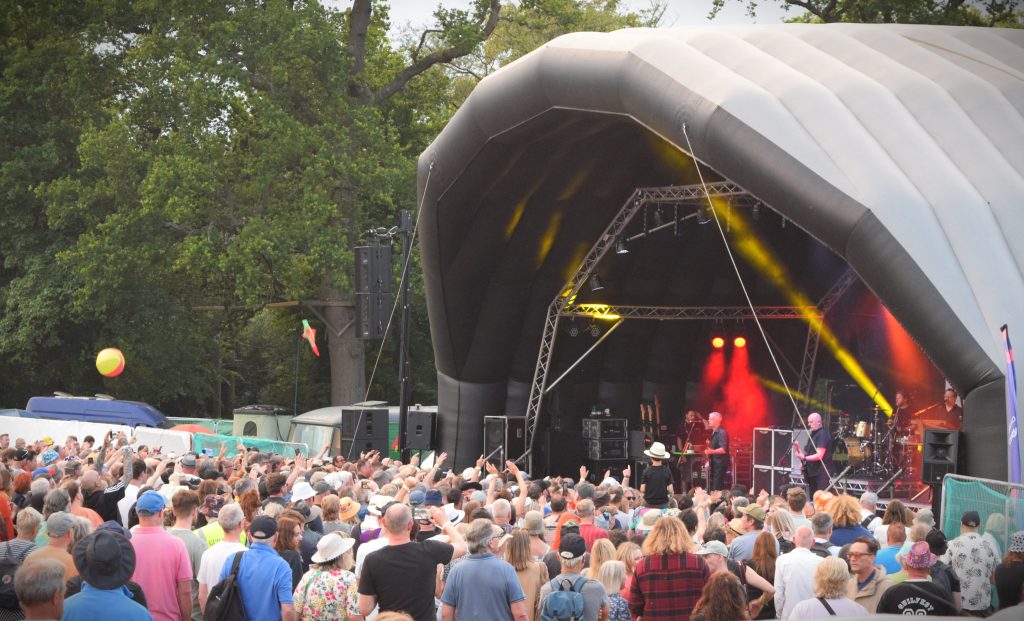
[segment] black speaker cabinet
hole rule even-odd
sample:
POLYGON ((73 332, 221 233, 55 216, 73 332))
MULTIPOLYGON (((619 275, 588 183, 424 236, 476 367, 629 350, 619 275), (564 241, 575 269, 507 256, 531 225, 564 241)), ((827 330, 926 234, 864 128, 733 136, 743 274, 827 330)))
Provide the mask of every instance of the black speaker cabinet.
POLYGON ((960 441, 960 431, 954 430, 931 428, 925 428, 923 440, 922 471, 922 483, 937 484, 941 482, 945 474, 954 474, 958 472, 960 455, 959 447, 960 441))
POLYGON ((582 420, 583 437, 587 439, 626 439, 628 431, 627 419, 623 418, 587 418, 582 420))
POLYGON ((763 489, 767 491, 771 494, 779 493, 780 489, 789 481, 790 470, 776 469, 759 466, 754 466, 753 473, 753 487, 755 494, 763 489))
POLYGON ((502 467, 507 459, 516 460, 526 452, 526 417, 484 416, 484 454, 489 457, 490 462, 502 467))
POLYGON ((436 412, 431 412, 411 409, 407 412, 406 427, 406 448, 416 450, 429 450, 434 448, 434 444, 436 424, 436 412))
POLYGON ((629 455, 630 459, 639 460, 647 459, 643 452, 649 448, 653 441, 652 436, 646 432, 631 430, 629 433, 629 455))
POLYGON ((586 441, 586 454, 588 459, 593 461, 614 460, 626 460, 628 456, 628 440, 622 439, 591 439, 586 441))
POLYGON ((362 410, 354 409, 342 409, 342 438, 347 439, 355 439, 360 440, 372 438, 383 438, 386 444, 389 434, 388 415, 388 408, 367 408, 362 410))

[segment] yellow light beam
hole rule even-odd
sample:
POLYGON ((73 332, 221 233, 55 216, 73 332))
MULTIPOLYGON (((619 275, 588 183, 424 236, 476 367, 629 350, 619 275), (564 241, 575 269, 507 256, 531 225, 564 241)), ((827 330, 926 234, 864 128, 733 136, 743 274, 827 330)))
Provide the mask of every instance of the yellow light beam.
MULTIPOLYGON (((792 391, 792 394, 795 398, 806 402, 819 412, 832 414, 838 412, 838 409, 829 406, 808 395, 805 395, 796 391, 792 391)), ((761 376, 757 376, 759 383, 767 389, 780 394, 786 395, 790 394, 783 385, 770 379, 761 376)))
MULTIPOLYGON (((791 305, 799 307, 817 307, 815 303, 797 287, 783 264, 774 254, 770 248, 761 241, 743 216, 737 211, 730 210, 728 201, 713 198, 711 202, 720 222, 728 218, 731 230, 727 232, 732 238, 736 249, 751 265, 774 284, 788 299, 791 305)), ((887 414, 892 412, 892 408, 879 389, 853 355, 847 350, 822 318, 807 310, 800 311, 810 328, 819 330, 821 342, 862 390, 887 414)))

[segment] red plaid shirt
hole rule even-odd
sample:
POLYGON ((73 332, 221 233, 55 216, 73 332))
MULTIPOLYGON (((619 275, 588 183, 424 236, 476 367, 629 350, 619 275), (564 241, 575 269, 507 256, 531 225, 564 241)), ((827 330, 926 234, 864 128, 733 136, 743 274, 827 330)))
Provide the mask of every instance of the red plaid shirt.
POLYGON ((644 556, 636 565, 631 583, 628 602, 630 612, 633 617, 642 616, 645 621, 657 619, 669 619, 681 621, 689 621, 691 612, 701 595, 703 587, 709 574, 702 557, 694 554, 683 553, 678 555, 644 556))

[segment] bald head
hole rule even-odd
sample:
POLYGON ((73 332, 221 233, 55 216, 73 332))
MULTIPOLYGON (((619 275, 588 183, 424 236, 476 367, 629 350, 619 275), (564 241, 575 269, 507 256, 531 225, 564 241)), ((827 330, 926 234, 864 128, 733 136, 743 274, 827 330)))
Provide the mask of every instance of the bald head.
POLYGON ((797 547, 809 549, 814 545, 814 535, 812 529, 806 525, 802 525, 797 528, 794 534, 793 541, 797 547))
POLYGON ((412 513, 410 507, 401 503, 397 503, 388 508, 384 516, 384 528, 391 534, 398 535, 408 531, 412 521, 412 513))
POLYGON ((808 415, 808 423, 811 427, 816 429, 822 426, 822 418, 820 414, 815 412, 808 415))
POLYGON ((86 492, 93 491, 101 487, 99 475, 95 470, 87 470, 81 477, 80 481, 81 491, 86 492))

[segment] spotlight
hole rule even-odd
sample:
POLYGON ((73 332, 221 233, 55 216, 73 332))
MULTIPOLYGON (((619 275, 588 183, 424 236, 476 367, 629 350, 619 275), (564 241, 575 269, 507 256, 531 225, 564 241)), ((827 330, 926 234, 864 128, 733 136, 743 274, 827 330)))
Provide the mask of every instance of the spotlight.
POLYGON ((624 255, 630 252, 625 239, 621 237, 616 239, 615 246, 615 253, 619 255, 624 255))
POLYGON ((594 324, 590 326, 589 330, 592 337, 596 338, 600 336, 600 327, 595 324, 594 324))
POLYGON ((568 332, 569 336, 574 338, 579 335, 579 328, 573 321, 568 328, 568 332))
POLYGON ((736 336, 733 342, 735 348, 744 348, 747 344, 745 337, 741 336, 736 336))
POLYGON ((710 223, 712 219, 712 215, 707 207, 700 207, 697 212, 697 220, 699 224, 704 225, 710 223))
POLYGON ((712 347, 716 349, 720 349, 724 347, 725 343, 725 338, 718 336, 714 336, 711 341, 712 347))
POLYGON ((604 290, 605 288, 598 274, 593 274, 589 279, 588 284, 591 292, 596 292, 604 290))

